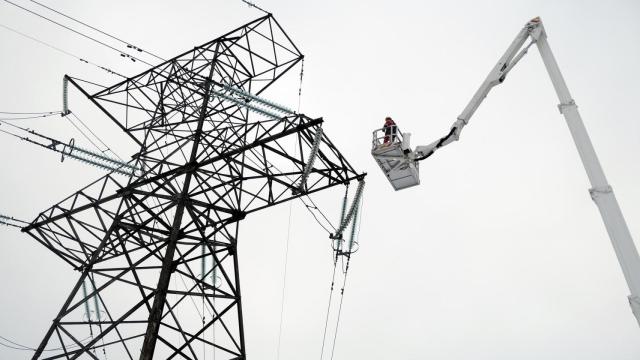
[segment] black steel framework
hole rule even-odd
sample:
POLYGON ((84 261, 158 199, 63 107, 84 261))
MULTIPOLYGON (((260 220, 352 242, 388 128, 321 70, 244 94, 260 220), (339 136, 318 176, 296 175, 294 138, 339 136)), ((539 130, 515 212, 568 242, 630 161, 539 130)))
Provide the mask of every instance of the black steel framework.
POLYGON ((116 85, 91 93, 71 78, 66 78, 139 145, 141 150, 130 161, 145 171, 142 175, 126 178, 111 172, 42 213, 23 230, 82 273, 32 358, 54 359, 102 358, 104 350, 111 359, 198 358, 215 347, 216 359, 246 359, 237 251, 238 224, 246 215, 298 197, 362 178, 326 136, 322 135, 313 168, 304 185, 300 188, 300 180, 322 120, 295 113, 281 117, 257 116, 241 103, 229 101, 214 92, 229 85, 257 95, 265 90, 302 59, 301 53, 271 15, 266 15, 116 85))

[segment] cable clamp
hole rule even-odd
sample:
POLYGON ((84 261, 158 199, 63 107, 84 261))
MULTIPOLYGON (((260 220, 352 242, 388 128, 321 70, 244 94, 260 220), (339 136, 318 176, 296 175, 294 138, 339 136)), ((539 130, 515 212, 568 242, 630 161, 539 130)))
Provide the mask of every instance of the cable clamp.
POLYGON ((566 109, 576 109, 577 107, 577 106, 574 100, 572 99, 568 101, 570 102, 558 104, 558 108, 560 113, 563 114, 566 109))

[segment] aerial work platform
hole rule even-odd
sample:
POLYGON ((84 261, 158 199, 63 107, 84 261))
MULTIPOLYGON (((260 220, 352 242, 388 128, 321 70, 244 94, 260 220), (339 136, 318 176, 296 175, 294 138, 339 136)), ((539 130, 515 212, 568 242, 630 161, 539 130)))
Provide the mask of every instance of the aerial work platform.
POLYGON ((411 152, 409 141, 410 137, 409 133, 403 135, 400 131, 396 125, 378 129, 373 132, 372 148, 371 153, 374 158, 396 191, 420 184, 418 162, 412 161, 407 161, 407 154, 411 152))

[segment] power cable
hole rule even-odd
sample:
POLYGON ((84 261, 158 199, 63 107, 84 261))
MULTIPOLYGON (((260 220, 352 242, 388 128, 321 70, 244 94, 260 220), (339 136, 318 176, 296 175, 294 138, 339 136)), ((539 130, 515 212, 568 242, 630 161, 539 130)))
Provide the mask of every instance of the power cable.
POLYGON ((111 152, 112 154, 122 161, 124 161, 120 156, 111 149, 111 147, 106 144, 95 132, 91 130, 91 128, 87 126, 85 122, 84 122, 73 112, 69 113, 88 130, 105 148, 105 150, 101 150, 103 153, 107 151, 111 152))
MULTIPOLYGON (((317 207, 309 195, 305 194, 304 196, 312 202, 313 206, 309 205, 305 202, 303 197, 297 197, 305 206, 305 207, 311 214, 317 223, 329 234, 332 232, 323 224, 321 222, 312 210, 317 210, 327 222, 331 228, 336 229, 327 218, 325 214, 321 210, 319 207, 317 207)), ((284 173, 270 162, 268 160, 264 160, 269 167, 272 167, 279 172, 284 173)), ((262 166, 249 157, 247 158, 250 162, 257 167, 262 166)), ((255 149, 249 149, 252 154, 258 157, 261 155, 255 153, 255 149)), ((295 183, 289 175, 283 175, 283 176, 293 183, 295 183)))
POLYGON ((74 58, 84 63, 91 65, 107 72, 114 75, 124 78, 126 78, 126 76, 120 74, 108 68, 87 60, 67 51, 50 44, 32 36, 26 34, 3 24, 0 24, 0 26, 6 29, 19 35, 41 44, 59 52, 66 55, 74 58))
POLYGON ((40 115, 26 116, 8 117, 4 117, 0 118, 0 120, 5 121, 28 120, 26 119, 35 119, 48 117, 56 115, 60 115, 63 113, 59 112, 55 112, 55 113, 44 114, 40 115))
POLYGON ((328 302, 324 328, 322 344, 320 356, 320 360, 322 360, 324 352, 324 348, 326 340, 326 336, 331 305, 332 295, 334 291, 335 279, 336 270, 337 262, 337 252, 336 255, 334 259, 334 264, 332 278, 331 282, 330 293, 328 302))
POLYGON ((63 161, 65 157, 70 157, 82 162, 98 167, 105 170, 118 173, 127 176, 136 175, 136 171, 140 172, 141 170, 133 165, 108 156, 102 153, 98 153, 76 146, 73 139, 67 144, 29 129, 7 122, 0 120, 0 124, 4 124, 13 128, 23 131, 28 134, 36 136, 36 140, 32 139, 27 136, 21 136, 12 132, 0 129, 1 132, 19 139, 42 147, 61 154, 63 161), (45 143, 44 140, 51 143, 45 143))
MULTIPOLYGON (((322 360, 324 353, 324 348, 326 340, 326 336, 332 301, 332 296, 334 291, 336 270, 338 259, 340 252, 342 243, 342 239, 340 237, 334 238, 331 236, 329 237, 333 240, 331 245, 334 252, 333 261, 333 272, 332 277, 329 297, 326 314, 320 358, 322 360)), ((349 185, 347 184, 344 195, 340 215, 340 224, 345 220, 346 214, 347 201, 349 192, 349 185)))
MULTIPOLYGON (((310 201, 312 205, 307 205, 305 202, 305 207, 306 205, 308 209, 313 209, 318 211, 324 220, 328 223, 331 228, 335 231, 336 229, 321 209, 320 209, 309 195, 305 195, 306 198, 310 201)), ((330 233, 330 231, 325 228, 326 231, 330 233)), ((302 202, 304 203, 304 199, 302 202)))
POLYGON ((83 22, 72 17, 52 8, 34 0, 29 0, 32 2, 51 11, 56 13, 73 21, 83 25, 102 34, 107 36, 124 44, 129 48, 145 53, 154 57, 163 61, 167 60, 163 58, 148 51, 146 51, 124 40, 83 22))
POLYGON ((341 290, 339 307, 337 316, 336 325, 334 333, 333 346, 332 344, 331 358, 329 359, 333 360, 333 358, 335 351, 335 347, 337 338, 338 330, 343 302, 344 296, 344 291, 346 284, 347 277, 349 266, 350 258, 350 254, 348 254, 347 257, 347 262, 346 269, 344 273, 343 284, 341 290))
MULTIPOLYGON (((289 209, 287 230, 287 234, 285 246, 284 270, 283 273, 283 283, 281 295, 281 306, 278 336, 277 351, 277 359, 280 360, 281 339, 283 322, 286 287, 288 261, 289 247, 291 228, 292 211, 293 203, 289 201, 289 209)), ((294 151, 294 158, 297 154, 297 147, 294 151)))
POLYGON ((60 114, 61 112, 62 111, 58 111, 38 112, 8 112, 0 111, 0 114, 19 115, 41 115, 60 114))
POLYGON ((100 147, 87 136, 68 116, 65 116, 65 117, 69 122, 72 126, 73 126, 82 134, 84 138, 90 142, 97 150, 103 153, 104 153, 104 151, 100 149, 100 147))
POLYGON ((117 52, 123 57, 128 58, 134 62, 139 61, 149 66, 153 66, 152 64, 145 61, 141 59, 135 57, 125 52, 121 51, 114 47, 104 42, 92 37, 72 28, 49 18, 32 10, 28 9, 9 0, 3 0, 6 2, 25 11, 59 26, 88 39, 108 48, 117 52))
MULTIPOLYGON (((27 351, 36 351, 37 349, 20 344, 0 335, 0 339, 1 339, 12 344, 16 346, 11 346, 0 342, 0 346, 4 346, 10 348, 18 350, 27 351)), ((57 348, 45 349, 42 351, 55 351, 62 350, 64 347, 59 347, 57 348)), ((65 348, 71 348, 78 347, 81 345, 76 344, 64 345, 65 348)), ((91 339, 91 337, 86 337, 78 342, 82 344, 91 339)))

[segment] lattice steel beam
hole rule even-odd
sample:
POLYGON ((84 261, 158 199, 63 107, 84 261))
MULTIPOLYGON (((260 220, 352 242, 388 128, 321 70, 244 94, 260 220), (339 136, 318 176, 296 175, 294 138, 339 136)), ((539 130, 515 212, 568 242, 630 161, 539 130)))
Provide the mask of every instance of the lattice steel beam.
POLYGON ((237 252, 238 225, 247 215, 296 198, 361 178, 324 133, 316 137, 322 121, 298 113, 277 118, 253 113, 241 102, 216 95, 212 88, 229 86, 249 94, 260 94, 302 59, 300 52, 271 15, 267 15, 120 83, 94 92, 68 77, 67 82, 78 89, 141 147, 133 157, 132 165, 145 170, 124 181, 108 174, 42 213, 23 230, 82 274, 46 334, 33 358, 96 358, 105 350, 111 358, 125 359, 178 358, 197 359, 202 348, 215 350, 218 359, 246 359, 237 252), (96 316, 83 316, 92 300, 96 316), (309 158, 315 159, 312 167, 307 164, 309 158))

